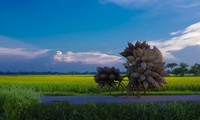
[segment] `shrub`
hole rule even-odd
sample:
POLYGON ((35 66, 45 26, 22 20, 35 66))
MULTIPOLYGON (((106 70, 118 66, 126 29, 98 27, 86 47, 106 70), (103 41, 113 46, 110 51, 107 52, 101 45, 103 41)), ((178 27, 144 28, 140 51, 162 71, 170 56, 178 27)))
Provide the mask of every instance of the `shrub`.
POLYGON ((64 103, 50 104, 52 105, 44 104, 40 104, 29 108, 28 110, 24 111, 24 113, 20 120, 199 120, 200 118, 199 113, 200 115, 199 106, 200 108, 200 103, 198 102, 161 102, 159 103, 145 103, 123 104, 102 104, 92 103, 80 105, 72 105, 64 103))
POLYGON ((24 90, 20 88, 11 88, 9 89, 1 89, 0 92, 0 113, 1 117, 0 118, 3 119, 10 120, 14 120, 19 119, 20 115, 23 111, 27 109, 31 106, 39 103, 39 98, 38 100, 39 94, 34 92, 32 89, 24 90))
POLYGON ((69 120, 69 115, 71 107, 72 106, 67 103, 61 103, 49 104, 45 104, 41 103, 43 104, 38 104, 31 107, 30 107, 21 114, 21 116, 20 120, 69 120))

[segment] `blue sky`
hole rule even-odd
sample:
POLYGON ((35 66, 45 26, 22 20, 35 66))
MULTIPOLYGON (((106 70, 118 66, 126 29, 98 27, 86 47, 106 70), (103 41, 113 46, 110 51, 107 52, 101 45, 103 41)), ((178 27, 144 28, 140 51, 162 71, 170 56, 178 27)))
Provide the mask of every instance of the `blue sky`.
POLYGON ((127 46, 128 41, 133 43, 138 40, 143 41, 147 41, 151 46, 155 45, 160 48, 163 54, 165 62, 186 62, 191 65, 200 61, 200 11, 200 0, 170 0, 166 1, 160 0, 28 0, 7 0, 5 1, 0 1, 0 71, 56 71, 60 72, 77 71, 94 71, 97 66, 115 66, 123 70, 122 63, 126 60, 118 54, 127 46))

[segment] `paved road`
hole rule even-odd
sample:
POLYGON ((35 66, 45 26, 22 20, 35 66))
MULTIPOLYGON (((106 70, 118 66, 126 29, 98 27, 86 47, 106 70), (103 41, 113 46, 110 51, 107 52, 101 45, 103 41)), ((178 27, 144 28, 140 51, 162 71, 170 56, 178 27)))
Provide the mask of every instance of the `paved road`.
POLYGON ((40 99, 41 99, 43 103, 50 104, 59 101, 68 101, 72 104, 83 104, 91 102, 102 103, 127 103, 144 102, 159 102, 176 101, 181 101, 192 102, 196 102, 196 101, 200 102, 200 95, 151 95, 147 96, 141 96, 141 98, 139 98, 135 96, 130 96, 127 98, 124 96, 117 96, 119 97, 111 96, 41 96, 40 99))

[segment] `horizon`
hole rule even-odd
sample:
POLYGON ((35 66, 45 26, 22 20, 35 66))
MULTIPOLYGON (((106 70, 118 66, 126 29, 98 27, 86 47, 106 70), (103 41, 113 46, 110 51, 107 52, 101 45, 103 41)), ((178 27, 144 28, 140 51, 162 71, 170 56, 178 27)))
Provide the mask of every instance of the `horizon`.
POLYGON ((5 1, 0 1, 0 27, 0 71, 4 72, 8 71, 12 72, 29 71, 43 72, 47 71, 56 72, 66 72, 75 71, 79 72, 90 71, 88 72, 96 71, 96 66, 109 66, 107 67, 115 66, 124 72, 123 64, 126 60, 118 54, 127 46, 127 42, 135 43, 137 41, 147 41, 152 47, 155 46, 161 50, 164 58, 164 62, 169 63, 173 62, 178 63, 183 62, 187 63, 191 66, 195 63, 200 63, 200 12, 200 1, 194 0, 189 1, 185 0, 164 1, 154 0, 147 0, 143 1, 139 0, 68 0, 61 0, 32 0, 28 1, 22 0, 9 0, 5 1))

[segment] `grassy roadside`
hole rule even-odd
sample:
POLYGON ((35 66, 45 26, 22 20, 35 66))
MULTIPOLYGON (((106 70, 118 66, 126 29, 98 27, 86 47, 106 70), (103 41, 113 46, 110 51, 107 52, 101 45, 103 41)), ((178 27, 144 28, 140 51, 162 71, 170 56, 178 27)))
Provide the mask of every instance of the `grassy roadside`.
POLYGON ((30 108, 32 106, 40 103, 39 96, 40 95, 31 89, 23 90, 25 89, 18 88, 12 87, 14 88, 6 89, 0 89, 0 120, 15 120, 20 119, 21 113, 26 110, 30 108))
POLYGON ((173 102, 169 102, 167 103, 147 103, 125 104, 101 104, 91 103, 83 105, 71 105, 67 103, 62 103, 50 105, 38 104, 40 105, 33 106, 26 110, 22 112, 20 120, 36 120, 34 119, 41 120, 80 120, 78 119, 85 120, 176 120, 199 120, 200 118, 200 113, 199 109, 200 107, 200 103, 173 102))
POLYGON ((73 105, 66 102, 61 102, 53 104, 44 104, 40 102, 38 98, 38 94, 31 90, 27 91, 24 91, 20 89, 14 88, 0 93, 0 119, 3 120, 80 120, 78 119, 85 120, 131 120, 176 120, 200 120, 200 112, 199 110, 200 106, 200 102, 170 102, 150 103, 116 104, 106 104, 92 103, 77 105, 73 105))

